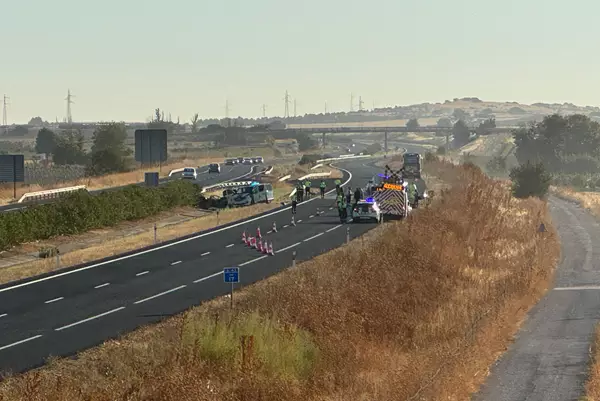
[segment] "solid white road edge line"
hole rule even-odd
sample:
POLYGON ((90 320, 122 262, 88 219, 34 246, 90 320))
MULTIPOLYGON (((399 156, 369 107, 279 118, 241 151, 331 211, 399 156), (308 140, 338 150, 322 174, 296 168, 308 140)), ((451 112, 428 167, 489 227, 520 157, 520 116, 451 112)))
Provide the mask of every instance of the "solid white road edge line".
POLYGON ((222 272, 219 272, 215 273, 205 277, 203 277, 192 282, 194 283, 198 283, 223 274, 222 272))
POLYGON ((575 286, 571 287, 557 287, 552 290, 558 291, 587 290, 600 290, 600 286, 575 286))
POLYGON ((298 242, 294 244, 287 247, 281 249, 275 252, 276 253, 278 253, 286 251, 301 244, 301 242, 298 242))
MULTIPOLYGON (((153 248, 95 264, 53 275, 0 289, 0 293, 10 291, 19 288, 54 279, 60 277, 84 271, 108 264, 132 258, 141 255, 153 252, 191 241, 244 225, 246 225, 251 222, 260 220, 289 210, 287 207, 286 208, 279 210, 254 218, 225 227, 191 237, 153 248)), ((348 180, 341 185, 342 187, 346 185, 352 180, 352 176, 351 172, 340 167, 335 167, 338 169, 347 172, 349 176, 348 180)), ((303 202, 299 203, 298 206, 308 203, 320 198, 315 197, 303 202)), ((227 182, 242 177, 249 174, 244 174, 244 175, 230 180, 224 181, 227 182)), ((333 193, 336 189, 332 189, 325 194, 333 193)))
POLYGON ((137 273, 136 276, 141 276, 146 274, 150 272, 148 271, 142 271, 144 272, 137 273))
POLYGON ((318 234, 317 234, 313 236, 303 240, 303 242, 307 242, 318 237, 322 236, 324 234, 323 232, 318 234))
POLYGON ((59 301, 65 298, 63 297, 59 297, 57 298, 45 301, 44 303, 47 304, 59 301))
POLYGON ((109 283, 105 283, 94 287, 96 289, 102 288, 107 286, 111 284, 109 283))
POLYGON ((151 300, 170 293, 177 291, 186 287, 188 285, 181 285, 181 286, 162 292, 141 300, 134 302, 134 304, 140 304, 147 301, 151 300))
POLYGON ((330 232, 342 226, 343 225, 338 225, 336 226, 331 228, 325 231, 326 232, 330 232))
POLYGON ((265 255, 260 257, 240 264, 237 266, 244 266, 255 262, 266 258, 270 256, 269 255, 265 255))
POLYGON ((14 343, 0 347, 0 351, 11 347, 25 343, 41 337, 43 336, 41 335, 37 335, 23 340, 18 341, 14 343))
POLYGON ((76 326, 80 324, 88 322, 99 318, 116 312, 125 309, 125 307, 124 306, 93 316, 65 326, 60 327, 55 329, 55 331, 59 331, 76 326))

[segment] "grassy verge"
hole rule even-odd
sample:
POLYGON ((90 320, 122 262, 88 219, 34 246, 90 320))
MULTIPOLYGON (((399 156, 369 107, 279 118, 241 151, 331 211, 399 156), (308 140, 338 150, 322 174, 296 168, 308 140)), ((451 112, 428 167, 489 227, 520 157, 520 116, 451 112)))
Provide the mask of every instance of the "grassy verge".
MULTIPOLYGON (((18 197, 27 192, 31 192, 82 185, 86 185, 89 190, 96 190, 138 183, 144 181, 144 172, 156 172, 158 168, 150 168, 148 169, 138 169, 123 173, 106 175, 97 177, 90 177, 43 186, 35 184, 20 185, 18 188, 18 197)), ((203 165, 214 162, 223 162, 222 157, 211 157, 199 159, 186 159, 171 163, 166 164, 162 166, 160 177, 167 177, 171 170, 184 167, 203 165)), ((0 187, 0 205, 8 204, 14 201, 12 184, 9 185, 3 184, 0 187)))
POLYGON ((578 203, 583 207, 588 210, 593 214, 598 217, 600 217, 600 192, 579 192, 567 187, 556 187, 552 186, 551 189, 551 193, 563 199, 568 200, 574 201, 578 203))
POLYGON ((352 400, 467 399, 485 378, 487 369, 506 346, 524 314, 545 290, 558 256, 558 239, 543 201, 511 199, 506 184, 492 181, 476 169, 434 162, 427 168, 453 176, 453 187, 442 192, 429 209, 423 209, 404 222, 385 224, 343 247, 245 289, 237 297, 235 314, 229 311, 226 299, 214 300, 155 326, 149 326, 80 354, 77 359, 56 360, 44 368, 5 380, 0 385, 0 400, 96 400, 117 399, 140 400, 156 399, 167 400, 352 400), (540 215, 549 231, 536 235, 540 215))
POLYGON ((588 373, 588 378, 586 383, 585 390, 586 395, 583 401, 596 401, 600 400, 600 328, 600 324, 596 326, 595 338, 594 339, 592 351, 592 361, 590 369, 588 373))
MULTIPOLYGON (((290 185, 283 183, 276 183, 274 187, 276 201, 269 204, 260 204, 242 208, 225 209, 220 212, 218 217, 213 214, 163 228, 158 231, 158 241, 167 241, 242 219, 280 206, 279 201, 285 199, 292 189, 290 185)), ((72 266, 119 254, 154 244, 154 233, 152 229, 143 233, 120 238, 116 234, 114 239, 98 245, 78 250, 61 255, 60 262, 60 268, 72 266)), ((15 265, 0 270, 0 284, 53 271, 59 268, 54 258, 48 258, 32 262, 15 265)), ((62 237, 56 240, 61 241, 62 237)))

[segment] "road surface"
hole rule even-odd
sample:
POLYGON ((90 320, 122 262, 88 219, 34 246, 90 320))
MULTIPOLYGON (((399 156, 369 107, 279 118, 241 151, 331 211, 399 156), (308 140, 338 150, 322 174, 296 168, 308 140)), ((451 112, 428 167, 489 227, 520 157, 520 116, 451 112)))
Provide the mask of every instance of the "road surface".
POLYGON ((550 201, 550 207, 553 220, 559 231, 561 242, 561 261, 557 271, 553 287, 533 309, 508 350, 493 367, 485 385, 472 399, 484 401, 577 401, 582 397, 590 359, 589 354, 595 327, 600 315, 600 223, 577 204, 552 197, 550 201))
MULTIPOLYGON (((373 228, 376 224, 341 225, 334 204, 333 195, 328 199, 314 198, 298 206, 296 225, 290 225, 291 217, 289 206, 213 230, 171 242, 161 246, 47 275, 0 286, 0 371, 20 372, 41 365, 48 356, 67 356, 144 325, 180 312, 203 301, 228 293, 230 289, 223 281, 222 268, 239 265, 242 286, 253 283, 290 266, 293 251, 297 251, 299 261, 308 259, 339 246, 346 241, 346 228, 350 226, 350 236, 354 238, 373 228), (263 255, 243 245, 241 240, 242 232, 255 233, 258 226, 274 248, 275 256, 263 255), (269 232, 275 221, 278 232, 269 232)), ((348 170, 343 181, 354 188, 358 185, 364 186, 369 178, 379 171, 363 160, 355 160, 338 164, 348 170)))

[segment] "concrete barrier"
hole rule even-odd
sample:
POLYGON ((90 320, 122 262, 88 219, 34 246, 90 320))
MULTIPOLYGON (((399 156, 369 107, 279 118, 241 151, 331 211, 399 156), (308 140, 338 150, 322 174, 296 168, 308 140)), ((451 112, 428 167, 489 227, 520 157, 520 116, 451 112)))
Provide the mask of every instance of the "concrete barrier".
POLYGON ((316 173, 308 174, 302 177, 298 178, 299 181, 301 181, 308 178, 316 178, 329 177, 332 173, 332 171, 327 172, 329 173, 316 173))
POLYGON ((84 184, 79 186, 67 187, 49 190, 40 191, 25 193, 16 203, 22 203, 26 201, 32 201, 48 199, 53 199, 58 197, 63 194, 75 192, 82 190, 88 190, 84 184))
POLYGON ((287 175, 285 176, 284 176, 278 179, 279 182, 281 182, 291 178, 291 175, 287 175))
POLYGON ((310 168, 310 170, 312 170, 316 169, 320 167, 323 167, 323 163, 320 163, 310 168))
POLYGON ((169 176, 170 178, 173 174, 183 172, 184 168, 180 168, 172 170, 169 172, 169 176))

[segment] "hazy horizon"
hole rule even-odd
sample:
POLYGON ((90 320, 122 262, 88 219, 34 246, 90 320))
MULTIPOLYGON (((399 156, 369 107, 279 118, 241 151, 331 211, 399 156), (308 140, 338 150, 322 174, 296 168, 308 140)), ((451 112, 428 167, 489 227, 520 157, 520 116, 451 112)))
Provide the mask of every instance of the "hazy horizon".
POLYGON ((262 117, 262 104, 267 104, 267 116, 283 115, 285 89, 297 100, 298 114, 323 112, 326 101, 330 112, 350 110, 350 92, 355 93, 355 109, 361 95, 366 108, 442 101, 455 98, 476 97, 486 101, 516 101, 520 103, 572 103, 583 106, 600 104, 594 95, 600 88, 600 79, 596 71, 600 65, 600 56, 593 51, 600 29, 594 20, 600 5, 591 1, 575 0, 566 8, 536 0, 525 3, 510 0, 498 6, 467 0, 452 3, 434 0, 415 3, 381 0, 365 4, 356 0, 319 2, 312 0, 296 3, 267 0, 248 2, 223 1, 206 4, 182 0, 167 3, 111 0, 85 4, 71 0, 10 2, 3 6, 4 47, 0 91, 9 97, 8 123, 25 123, 35 115, 49 121, 62 120, 66 114, 67 88, 74 94, 73 115, 74 121, 145 121, 157 106, 184 122, 197 112, 203 118, 224 117, 226 98, 230 104, 230 116, 262 117))

